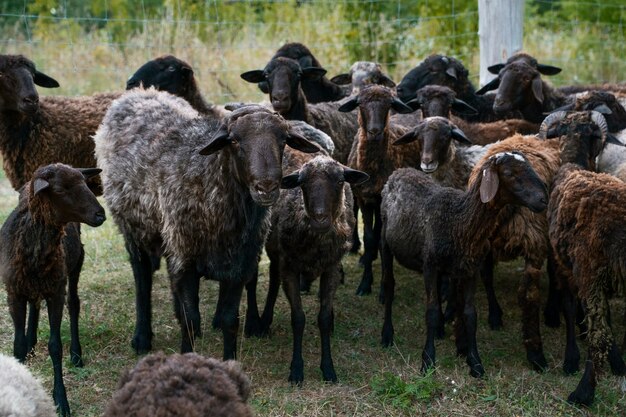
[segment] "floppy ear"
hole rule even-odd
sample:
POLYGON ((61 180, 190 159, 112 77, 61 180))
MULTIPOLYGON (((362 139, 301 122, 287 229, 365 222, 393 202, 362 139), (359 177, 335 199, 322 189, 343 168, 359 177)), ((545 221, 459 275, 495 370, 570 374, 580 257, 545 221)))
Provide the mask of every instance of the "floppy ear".
POLYGON ((561 68, 553 66, 541 64, 537 64, 537 69, 541 74, 546 75, 555 75, 561 72, 562 70, 561 68))
POLYGON ((241 74, 240 77, 246 81, 252 83, 259 83, 266 80, 263 70, 251 70, 253 71, 248 71, 241 74))
POLYGON ((532 84, 531 86, 534 97, 541 103, 543 103, 544 98, 543 93, 543 83, 540 77, 538 76, 532 80, 532 84))
POLYGON ((224 147, 231 143, 231 141, 229 138, 229 133, 226 125, 222 124, 217 132, 212 137, 207 145, 199 151, 199 154, 204 155, 210 155, 218 151, 224 147))
POLYGON ((499 87, 500 83, 500 80, 498 76, 490 81, 477 91, 476 92, 477 95, 482 95, 489 91, 495 90, 499 87))
POLYGON ((451 133, 451 137, 461 143, 467 144, 469 145, 473 145, 473 143, 467 138, 462 130, 455 126, 455 127, 452 128, 451 133))
POLYGON ((267 81, 265 80, 263 81, 262 81, 257 84, 259 89, 264 93, 267 94, 269 94, 269 85, 267 81))
POLYGON ((612 134, 609 133, 606 138, 606 143, 610 143, 612 144, 626 147, 626 144, 625 144, 618 139, 617 137, 612 134))
POLYGON ((88 179, 97 175, 101 173, 103 169, 95 168, 77 168, 78 171, 82 174, 85 179, 88 179))
POLYGON ((396 85, 394 81, 390 78, 384 74, 381 74, 380 77, 379 84, 390 88, 394 88, 396 85))
POLYGON ((281 181, 281 188, 286 189, 292 189, 298 187, 300 184, 300 173, 301 172, 297 171, 293 173, 283 177, 281 181))
POLYGON ((407 106, 411 107, 414 111, 419 109, 421 106, 420 100, 416 98, 406 102, 407 106))
POLYGON ((58 82, 54 79, 36 70, 35 69, 33 80, 36 85, 47 88, 56 88, 60 86, 58 82))
POLYGON ((603 114, 605 114, 609 115, 613 113, 611 109, 605 104, 604 103, 595 107, 593 110, 603 114))
POLYGON ((448 74, 448 75, 456 80, 457 78, 457 73, 455 68, 453 67, 448 67, 446 70, 446 74, 448 74))
POLYGON ((357 108, 358 106, 358 96, 352 96, 340 106, 337 110, 341 112, 350 112, 357 108))
POLYGON ((34 195, 36 195, 40 192, 48 188, 50 184, 49 183, 49 182, 45 180, 40 178, 36 178, 34 181, 33 185, 34 191, 34 195))
POLYGON ((286 144, 292 148, 300 151, 306 153, 313 153, 318 152, 322 150, 322 148, 316 144, 310 141, 303 136, 297 133, 291 128, 290 128, 286 142, 286 144))
POLYGON ((302 68, 302 79, 315 79, 323 77, 327 72, 325 69, 317 67, 305 67, 307 68, 302 68))
POLYGON ((344 179, 349 183, 354 185, 358 185, 363 183, 369 180, 369 175, 361 171, 355 170, 344 166, 344 179))
POLYGON ((395 141, 394 140, 393 145, 398 145, 410 143, 416 140, 418 136, 416 129, 413 129, 399 138, 395 141))
POLYGON ((345 73, 334 76, 330 80, 330 81, 336 84, 341 85, 346 85, 351 83, 351 78, 350 74, 346 73, 345 73))
POLYGON ((452 104, 452 109, 460 113, 467 114, 475 115, 479 112, 473 107, 468 104, 462 100, 455 98, 453 103, 452 104))
POLYGON ((503 67, 504 69, 505 64, 501 63, 497 64, 490 66, 487 68, 490 73, 495 74, 497 75, 500 71, 503 67))
POLYGON ((485 203, 492 201, 496 194, 498 190, 499 182, 499 178, 494 165, 490 165, 489 167, 483 170, 482 180, 480 187, 480 197, 482 202, 485 203))
POLYGON ((398 113, 404 114, 411 113, 415 111, 412 107, 410 107, 397 98, 394 97, 392 102, 391 107, 394 110, 398 113))

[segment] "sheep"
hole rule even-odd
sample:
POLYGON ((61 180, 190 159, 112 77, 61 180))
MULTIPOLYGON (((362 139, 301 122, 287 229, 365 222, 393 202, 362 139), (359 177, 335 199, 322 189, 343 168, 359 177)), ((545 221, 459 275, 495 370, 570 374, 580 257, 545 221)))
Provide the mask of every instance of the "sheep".
MULTIPOLYGON (((170 278, 176 316, 181 326, 181 353, 193 350, 195 338, 200 332, 200 316, 198 308, 198 288, 201 275, 220 282, 220 292, 216 317, 224 336, 224 359, 235 358, 239 303, 244 285, 256 275, 257 263, 269 225, 269 208, 279 196, 282 152, 285 144, 306 152, 319 151, 319 147, 294 132, 282 117, 261 106, 247 106, 234 111, 219 124, 213 120, 201 117, 186 101, 166 93, 153 90, 137 90, 128 92, 112 105, 95 137, 97 158, 103 171, 104 197, 114 219, 124 237, 136 284, 137 323, 131 345, 138 354, 150 351, 152 342, 151 321, 151 285, 154 266, 151 259, 165 254, 170 278)), ((249 292, 249 303, 247 325, 254 326, 260 322, 256 305, 249 292)))
MULTIPOLYGON (((308 102, 313 103, 336 101, 340 100, 348 94, 348 91, 339 84, 327 79, 324 74, 325 70, 310 77, 303 78, 301 86, 304 94, 308 102)), ((287 58, 297 61, 301 68, 306 68, 313 67, 322 69, 322 66, 307 47, 300 43, 287 43, 280 47, 270 61, 280 57, 287 58)), ((263 93, 268 94, 271 89, 266 81, 259 81, 258 86, 263 93)))
POLYGON ((576 315, 576 296, 580 297, 585 308, 588 333, 589 351, 584 373, 577 387, 568 397, 569 402, 590 406, 594 399, 596 386, 602 363, 607 359, 614 375, 626 375, 626 367, 610 329, 608 314, 607 292, 616 291, 623 287, 626 267, 626 259, 620 251, 626 241, 624 233, 624 219, 626 215, 626 184, 609 175, 587 171, 594 168, 595 158, 602 148, 604 141, 614 140, 609 137, 607 125, 601 114, 593 112, 567 114, 561 111, 546 118, 542 131, 546 132, 555 121, 566 120, 559 127, 560 133, 577 139, 575 144, 567 140, 561 150, 562 165, 554 179, 548 208, 549 236, 557 266, 557 276, 563 291, 563 309, 566 323, 567 341, 563 369, 568 374, 577 371, 580 357, 574 333, 574 323, 576 315))
POLYGON ((326 72, 323 68, 313 67, 301 67, 298 62, 289 58, 279 57, 271 60, 263 70, 253 70, 241 74, 241 78, 250 83, 258 83, 267 82, 270 99, 273 109, 288 120, 301 120, 306 122, 329 135, 335 143, 335 151, 334 158, 340 162, 346 164, 358 126, 357 118, 350 114, 342 114, 337 111, 342 103, 336 102, 309 104, 302 90, 301 85, 304 80, 318 78, 326 72))
POLYGON ((249 377, 244 373, 240 364, 235 361, 221 361, 194 353, 164 355, 163 351, 143 357, 132 369, 125 371, 119 381, 118 386, 103 415, 105 417, 151 416, 158 417, 253 417, 252 408, 246 403, 251 393, 251 385, 249 377))
POLYGON ((375 84, 382 85, 393 89, 396 85, 391 78, 382 72, 382 66, 378 63, 366 61, 356 61, 351 67, 349 73, 343 73, 331 78, 331 82, 341 85, 351 85, 351 90, 350 95, 352 96, 357 95, 362 88, 368 85, 375 84))
POLYGON ((0 230, 0 272, 5 284, 9 309, 14 326, 14 355, 20 362, 24 362, 28 353, 32 350, 37 341, 37 327, 40 300, 46 300, 50 324, 50 335, 48 347, 54 370, 53 399, 62 416, 71 414, 62 375, 62 347, 60 329, 67 286, 71 334, 70 354, 73 365, 83 367, 82 353, 78 333, 78 317, 80 308, 77 287, 84 256, 84 252, 80 239, 80 232, 77 222, 83 222, 94 227, 101 225, 105 220, 104 210, 86 184, 86 180, 100 173, 100 169, 92 168, 78 170, 63 164, 54 164, 38 168, 21 190, 17 208, 12 211, 0 230), (25 332, 27 303, 30 307, 27 332, 25 332))
POLYGON ((351 232, 355 225, 352 206, 353 200, 350 185, 361 184, 369 178, 367 174, 344 166, 333 159, 323 154, 314 156, 295 151, 286 151, 283 163, 283 170, 292 173, 284 177, 281 184, 282 192, 272 211, 272 227, 265 247, 270 263, 270 287, 262 321, 267 330, 273 319, 273 311, 280 280, 291 307, 293 342, 293 353, 288 381, 301 386, 304 378, 302 351, 302 342, 305 323, 305 318, 300 298, 301 276, 310 281, 320 276, 320 308, 318 316, 318 323, 321 339, 321 368, 323 381, 337 382, 330 346, 330 337, 334 324, 334 295, 340 280, 341 259, 351 246, 351 232))
POLYGON ((210 104, 206 102, 199 90, 192 67, 187 63, 171 55, 165 55, 149 61, 140 67, 127 81, 126 86, 126 91, 141 86, 145 88, 153 87, 159 90, 168 92, 186 99, 192 107, 202 114, 213 117, 217 120, 222 118, 228 113, 220 106, 210 104))
MULTIPOLYGON (((380 216, 380 193, 385 182, 394 169, 405 166, 416 166, 418 162, 418 153, 414 145, 411 149, 400 149, 392 146, 393 142, 406 132, 406 128, 389 122, 390 111, 394 110, 400 113, 405 113, 413 111, 400 101, 388 87, 373 85, 360 90, 359 94, 344 102, 338 110, 344 112, 350 112, 358 108, 358 118, 359 128, 354 140, 354 144, 348 158, 348 166, 366 172, 370 177, 370 182, 354 188, 354 194, 358 205, 363 213, 364 235, 364 253, 361 261, 364 267, 362 278, 356 292, 357 295, 370 294, 373 280, 372 263, 377 257, 381 223, 380 216)), ((383 301, 382 287, 378 298, 383 301)))
POLYGON ((25 417, 56 417, 55 408, 48 394, 45 392, 41 382, 30 373, 27 367, 21 364, 14 358, 0 354, 0 415, 4 416, 25 417))
POLYGON ((474 295, 477 277, 481 265, 489 250, 489 236, 497 227, 496 216, 509 205, 523 205, 536 212, 544 210, 547 205, 547 188, 522 153, 496 153, 474 169, 480 178, 463 191, 438 185, 426 174, 411 168, 397 169, 389 178, 383 190, 381 207, 383 222, 381 245, 381 260, 385 297, 385 316, 382 333, 382 346, 390 346, 393 342, 392 306, 395 283, 393 272, 393 262, 394 258, 403 266, 423 273, 426 288, 427 306, 426 318, 427 338, 422 354, 422 372, 426 371, 435 364, 434 338, 442 323, 438 292, 438 285, 444 277, 448 277, 456 288, 457 300, 455 327, 457 353, 465 355, 471 376, 478 377, 484 375, 484 368, 480 359, 476 342, 476 310, 474 306, 474 295))
POLYGON ((397 93, 399 98, 406 103, 416 98, 416 91, 425 86, 433 84, 446 86, 452 89, 460 99, 476 110, 475 114, 464 111, 460 112, 454 112, 454 114, 470 122, 488 122, 502 119, 503 117, 495 114, 493 110, 494 95, 477 95, 474 87, 468 77, 468 71, 458 59, 441 55, 431 55, 405 75, 397 87, 397 93))

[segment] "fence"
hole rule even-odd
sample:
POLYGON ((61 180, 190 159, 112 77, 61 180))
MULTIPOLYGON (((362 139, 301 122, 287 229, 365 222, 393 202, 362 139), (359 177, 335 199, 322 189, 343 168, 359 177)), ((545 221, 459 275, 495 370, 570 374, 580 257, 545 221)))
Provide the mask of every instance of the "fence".
MULTIPOLYGON (((396 81, 430 53, 444 53, 461 59, 470 70, 474 80, 478 85, 478 0, 419 1, 399 0, 274 0, 270 1, 162 0, 60 0, 0 0, 0 41, 3 53, 22 53, 34 60, 40 69, 58 79, 62 87, 53 93, 72 95, 122 89, 127 77, 144 62, 158 55, 171 53, 189 62, 195 69, 202 90, 210 101, 259 100, 263 98, 259 90, 238 78, 241 72, 262 67, 279 46, 288 41, 299 41, 308 45, 331 76, 346 71, 354 60, 375 60, 382 63, 396 81)), ((563 73, 553 78, 555 84, 624 80, 626 72, 626 7, 622 0, 584 1, 560 0, 525 0, 524 49, 545 62, 563 67, 563 73)))

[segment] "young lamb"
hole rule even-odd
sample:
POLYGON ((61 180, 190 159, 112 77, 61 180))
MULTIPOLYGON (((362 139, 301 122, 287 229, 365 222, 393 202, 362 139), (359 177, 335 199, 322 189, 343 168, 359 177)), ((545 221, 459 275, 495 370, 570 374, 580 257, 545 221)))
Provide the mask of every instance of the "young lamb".
MULTIPOLYGON (((224 359, 235 358, 239 306, 243 287, 256 276, 257 264, 269 226, 269 207, 278 199, 281 176, 281 159, 285 144, 306 152, 320 151, 319 147, 295 133, 282 117, 261 106, 247 106, 234 111, 218 125, 214 120, 201 117, 185 100, 154 90, 129 91, 112 105, 95 137, 97 158, 103 170, 104 196, 113 217, 125 238, 136 284, 137 323, 132 345, 138 354, 151 350, 151 288, 154 266, 151 260, 163 254, 167 261, 176 314, 181 326, 181 352, 193 351, 195 338, 200 332, 200 314, 198 308, 199 279, 203 276, 220 282, 220 293, 216 318, 222 329, 224 340, 224 359)), ((248 294, 247 325, 253 326, 259 324, 256 300, 248 294)))
POLYGON ((321 370, 324 381, 337 381, 330 348, 330 338, 334 323, 333 297, 340 281, 341 259, 351 246, 351 233, 355 223, 353 212, 353 199, 350 186, 363 183, 369 178, 367 174, 344 166, 326 155, 312 156, 295 151, 285 152, 283 170, 291 173, 283 178, 281 186, 284 190, 272 210, 272 227, 265 247, 270 263, 270 289, 262 319, 264 325, 267 329, 272 322, 274 305, 280 281, 291 306, 291 319, 293 335, 293 354, 290 367, 289 382, 300 385, 304 380, 302 350, 305 319, 300 296, 300 276, 310 281, 320 277, 320 308, 318 316, 318 323, 321 339, 321 370))
POLYGON ((349 73, 340 74, 332 78, 331 81, 340 85, 351 85, 351 90, 350 95, 357 95, 361 89, 368 85, 376 84, 385 86, 393 89, 396 85, 390 77, 383 73, 382 66, 378 63, 366 61, 356 61, 351 67, 349 73))
POLYGON ((613 375, 626 375, 626 366, 611 332, 608 315, 607 292, 617 291, 624 286, 626 262, 622 249, 626 243, 625 225, 626 211, 626 184, 607 174, 588 172, 593 169, 595 158, 605 140, 610 140, 606 123, 600 113, 592 112, 588 118, 592 123, 585 124, 578 121, 581 113, 566 115, 562 113, 546 120, 547 129, 556 120, 566 118, 566 123, 560 125, 567 130, 564 134, 578 138, 577 147, 565 142, 561 152, 562 165, 554 179, 548 210, 550 240, 557 264, 557 273, 563 293, 563 309, 566 323, 567 337, 564 366, 565 373, 572 373, 578 370, 580 356, 576 343, 574 328, 576 313, 576 297, 580 297, 586 314, 589 348, 585 371, 577 387, 568 397, 569 402, 590 406, 594 399, 596 386, 602 363, 608 359, 613 375))
POLYGON ((251 385, 249 377, 245 374, 238 362, 230 360, 224 361, 205 357, 195 353, 165 355, 162 351, 144 357, 131 369, 126 371, 120 379, 117 388, 102 417, 121 417, 142 416, 165 417, 250 417, 254 415, 251 408, 247 403, 251 393, 251 385))
POLYGON ((14 358, 0 354, 0 415, 4 416, 25 417, 56 417, 55 408, 49 396, 45 391, 41 382, 33 376, 25 365, 21 364, 14 358))
POLYGON ((476 282, 480 267, 489 250, 489 237, 497 226, 496 218, 501 210, 510 205, 523 205, 536 212, 544 210, 547 205, 547 187, 521 153, 498 153, 475 168, 481 180, 474 182, 466 191, 438 186, 428 174, 410 168, 396 170, 390 177, 383 190, 381 207, 383 222, 381 245, 381 261, 385 294, 385 316, 382 334, 382 344, 389 347, 393 342, 392 307, 395 283, 393 268, 394 258, 403 266, 423 273, 426 288, 427 306, 426 318, 427 334, 426 344, 422 353, 422 372, 430 368, 435 364, 434 338, 442 324, 438 287, 444 277, 449 278, 456 289, 457 298, 455 328, 457 353, 465 355, 472 376, 479 377, 485 373, 479 356, 476 340, 477 319, 474 298, 476 282))
POLYGON ((95 227, 101 225, 105 219, 104 210, 86 184, 87 179, 100 173, 100 169, 92 168, 77 170, 61 163, 38 168, 31 179, 21 190, 18 206, 9 216, 0 230, 0 272, 6 287, 9 309, 14 325, 14 356, 22 363, 37 341, 37 329, 40 301, 46 300, 50 325, 48 348, 54 371, 53 399, 62 416, 70 415, 70 410, 62 375, 62 347, 60 329, 67 287, 70 318, 71 338, 70 353, 72 362, 77 366, 83 366, 81 349, 78 332, 78 317, 80 308, 77 287, 84 256, 77 222, 82 222, 95 227), (25 332, 27 304, 30 308, 27 333, 25 332))
MULTIPOLYGON (((372 263, 377 257, 381 230, 380 207, 381 191, 390 174, 399 167, 418 166, 418 154, 416 146, 406 149, 394 147, 392 143, 406 132, 406 128, 389 122, 391 109, 403 114, 413 111, 399 100, 389 87, 374 85, 365 88, 345 102, 338 110, 344 112, 350 112, 358 108, 358 122, 360 127, 354 139, 354 143, 348 159, 348 166, 367 173, 370 177, 370 181, 353 189, 357 203, 363 214, 364 234, 364 253, 361 259, 364 269, 361 281, 356 291, 357 295, 370 294, 373 280, 372 263)), ((382 286, 379 295, 379 301, 383 300, 382 286)))

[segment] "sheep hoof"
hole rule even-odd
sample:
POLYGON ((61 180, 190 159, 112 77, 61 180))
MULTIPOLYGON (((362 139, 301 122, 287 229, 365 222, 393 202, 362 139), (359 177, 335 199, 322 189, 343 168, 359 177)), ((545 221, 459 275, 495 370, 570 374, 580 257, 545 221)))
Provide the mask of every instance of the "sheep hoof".
POLYGON ((536 372, 544 372, 547 368, 547 360, 546 360, 542 350, 533 351, 529 350, 527 353, 527 358, 536 372))
POLYGON ((82 359, 81 355, 75 353, 71 353, 71 357, 70 358, 73 365, 80 368, 84 367, 84 363, 82 359))
POLYGON ((288 380, 291 384, 300 387, 302 387, 303 382, 304 378, 303 371, 293 371, 293 369, 290 373, 288 380))
POLYGON ((262 320, 258 320, 257 322, 246 321, 244 332, 245 337, 256 337, 261 338, 269 336, 270 330, 270 326, 262 324, 262 320))
POLYGON ((143 337, 139 335, 135 335, 131 342, 131 346, 135 351, 137 355, 141 355, 149 353, 152 349, 151 342, 152 337, 143 337))
POLYGON ((483 365, 480 363, 470 367, 470 376, 476 378, 481 378, 484 376, 485 372, 483 365))
POLYGON ((383 348, 388 348, 394 345, 394 333, 393 329, 390 331, 383 331, 382 334, 382 344, 383 348))
POLYGON ((356 291, 356 295, 359 296, 367 295, 371 294, 371 285, 369 286, 362 284, 361 284, 356 291))
POLYGON ((567 357, 564 361, 563 366, 563 371, 565 375, 572 375, 579 371, 579 359, 572 359, 568 360, 567 357))
POLYGON ((322 370, 323 377, 323 381, 327 382, 336 383, 338 380, 334 369, 330 369, 326 370, 322 370))

